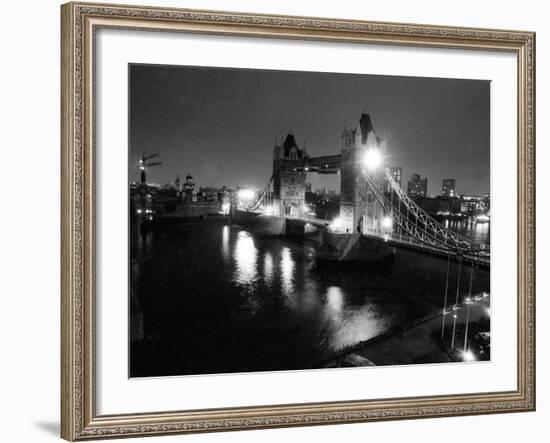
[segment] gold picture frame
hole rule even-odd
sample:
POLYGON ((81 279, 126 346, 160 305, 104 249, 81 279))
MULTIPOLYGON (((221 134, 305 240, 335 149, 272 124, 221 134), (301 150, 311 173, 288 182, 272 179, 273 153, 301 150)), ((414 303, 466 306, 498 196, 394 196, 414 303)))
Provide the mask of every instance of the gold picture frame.
POLYGON ((526 411, 535 410, 535 34, 531 32, 356 21, 350 20, 251 14, 72 2, 61 6, 62 143, 61 276, 61 436, 69 441, 114 437, 122 437, 344 423, 526 411), (181 411, 161 411, 152 413, 97 416, 95 405, 95 260, 94 69, 94 37, 99 28, 198 33, 225 35, 417 46, 433 48, 465 48, 517 53, 518 173, 518 348, 518 378, 516 391, 375 400, 352 401, 181 411))

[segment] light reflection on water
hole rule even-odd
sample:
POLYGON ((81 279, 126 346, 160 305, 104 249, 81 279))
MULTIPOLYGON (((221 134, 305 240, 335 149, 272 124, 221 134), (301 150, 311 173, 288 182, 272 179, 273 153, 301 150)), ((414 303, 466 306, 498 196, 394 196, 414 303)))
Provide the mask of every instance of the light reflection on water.
POLYGON ((319 274, 312 271, 311 251, 306 251, 276 242, 266 247, 259 248, 260 241, 248 232, 234 227, 229 235, 229 226, 224 226, 222 232, 223 251, 233 247, 233 254, 223 254, 227 265, 234 268, 233 282, 239 286, 244 301, 240 311, 247 311, 249 317, 253 317, 261 309, 262 299, 278 293, 284 296, 283 304, 290 312, 289 318, 298 318, 304 325, 304 334, 311 336, 319 335, 321 347, 333 351, 369 338, 382 332, 387 322, 377 313, 375 304, 367 302, 357 305, 347 302, 345 288, 333 285, 323 288, 323 282, 319 280, 319 274), (237 238, 232 246, 229 238, 237 238), (266 291, 260 289, 264 284, 266 291))
POLYGON ((257 277, 257 261, 258 251, 255 246, 252 236, 247 231, 240 231, 237 236, 236 245, 235 243, 233 256, 235 263, 234 281, 240 284, 245 285, 253 283, 257 277))
POLYGON ((227 225, 222 227, 222 252, 223 258, 227 260, 229 258, 230 254, 230 229, 227 225))
MULTIPOLYGON (((441 309, 444 293, 447 261, 402 250, 396 254, 394 262, 381 268, 318 265, 314 246, 295 243, 282 239, 259 237, 238 227, 219 223, 189 224, 161 226, 161 235, 144 235, 137 247, 150 250, 151 257, 132 270, 135 281, 132 291, 143 311, 144 337, 140 346, 134 348, 134 365, 144 364, 132 373, 144 375, 195 374, 309 368, 312 362, 323 360, 337 351, 383 333, 396 326, 405 324, 441 309)), ((473 282, 473 292, 489 289, 489 272, 477 269, 473 282)), ((457 266, 452 264, 449 292, 456 292, 457 266)), ((460 289, 468 288, 470 272, 463 271, 460 289)), ((477 225, 472 227, 482 235, 488 235, 488 226, 477 225)))
POLYGON ((342 318, 342 314, 344 302, 344 294, 341 288, 336 286, 331 286, 327 289, 326 298, 327 300, 326 305, 327 317, 336 322, 341 322, 342 318))
POLYGON ((269 287, 272 285, 273 281, 273 261, 272 254, 268 251, 267 251, 264 256, 264 267, 263 274, 266 285, 269 287))
POLYGON ((288 247, 283 247, 281 254, 281 260, 280 264, 281 274, 281 281, 284 294, 288 297, 293 297, 294 295, 293 276, 295 268, 295 264, 292 258, 290 250, 288 247))
POLYGON ((445 219, 445 226, 453 231, 470 239, 474 244, 478 244, 482 243, 486 244, 490 244, 490 223, 483 223, 477 222, 472 219, 462 220, 451 220, 445 219))

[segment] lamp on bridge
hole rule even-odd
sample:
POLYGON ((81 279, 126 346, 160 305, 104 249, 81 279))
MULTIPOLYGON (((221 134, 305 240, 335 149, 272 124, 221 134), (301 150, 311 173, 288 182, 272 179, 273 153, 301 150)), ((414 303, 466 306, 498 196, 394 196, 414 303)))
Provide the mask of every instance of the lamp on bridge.
POLYGON ((251 189, 240 189, 237 194, 240 200, 249 202, 253 200, 255 196, 255 192, 251 189))
POLYGON ((382 220, 382 228, 386 230, 391 231, 391 230, 393 226, 393 220, 391 216, 385 216, 382 220))
POLYGON ((342 230, 342 219, 339 217, 335 217, 337 218, 333 219, 329 226, 329 230, 332 232, 338 232, 342 230))
POLYGON ((278 215, 276 211, 276 209, 273 205, 269 205, 264 207, 263 211, 265 215, 272 216, 278 215))
POLYGON ((382 165, 383 159, 382 155, 378 149, 374 148, 369 148, 365 153, 363 159, 363 163, 366 168, 370 170, 374 170, 378 168, 382 165))

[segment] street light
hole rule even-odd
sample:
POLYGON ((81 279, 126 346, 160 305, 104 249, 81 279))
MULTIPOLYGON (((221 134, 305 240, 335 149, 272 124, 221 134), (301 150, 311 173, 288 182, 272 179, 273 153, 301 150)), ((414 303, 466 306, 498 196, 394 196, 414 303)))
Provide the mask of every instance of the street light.
POLYGON ((335 217, 337 218, 333 219, 329 226, 329 229, 332 231, 339 231, 342 227, 342 221, 340 217, 335 217))
POLYGON ((385 216, 382 220, 382 227, 387 230, 391 230, 393 225, 393 221, 391 216, 385 216))
POLYGON ((363 163, 368 169, 373 170, 379 168, 382 164, 383 159, 382 155, 379 150, 375 148, 371 148, 365 152, 363 159, 363 163))

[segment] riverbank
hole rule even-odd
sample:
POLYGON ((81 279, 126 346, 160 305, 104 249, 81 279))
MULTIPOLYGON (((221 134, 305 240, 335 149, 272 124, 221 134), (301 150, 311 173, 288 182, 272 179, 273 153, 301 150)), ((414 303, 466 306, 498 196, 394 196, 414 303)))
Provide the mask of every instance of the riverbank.
MULTIPOLYGON (((490 312, 490 296, 479 295, 473 298, 468 314, 468 305, 464 304, 458 305, 456 310, 449 309, 445 314, 445 322, 443 326, 443 316, 442 312, 430 314, 403 326, 397 326, 380 335, 355 345, 339 352, 324 361, 312 365, 317 367, 376 366, 419 364, 426 363, 443 363, 460 361, 464 360, 463 348, 466 329, 468 337, 468 349, 478 347, 473 339, 476 334, 485 330, 489 322, 490 312)), ((477 359, 475 352, 469 355, 468 359, 477 359)), ((490 356, 486 355, 477 358, 484 359, 490 356)))

